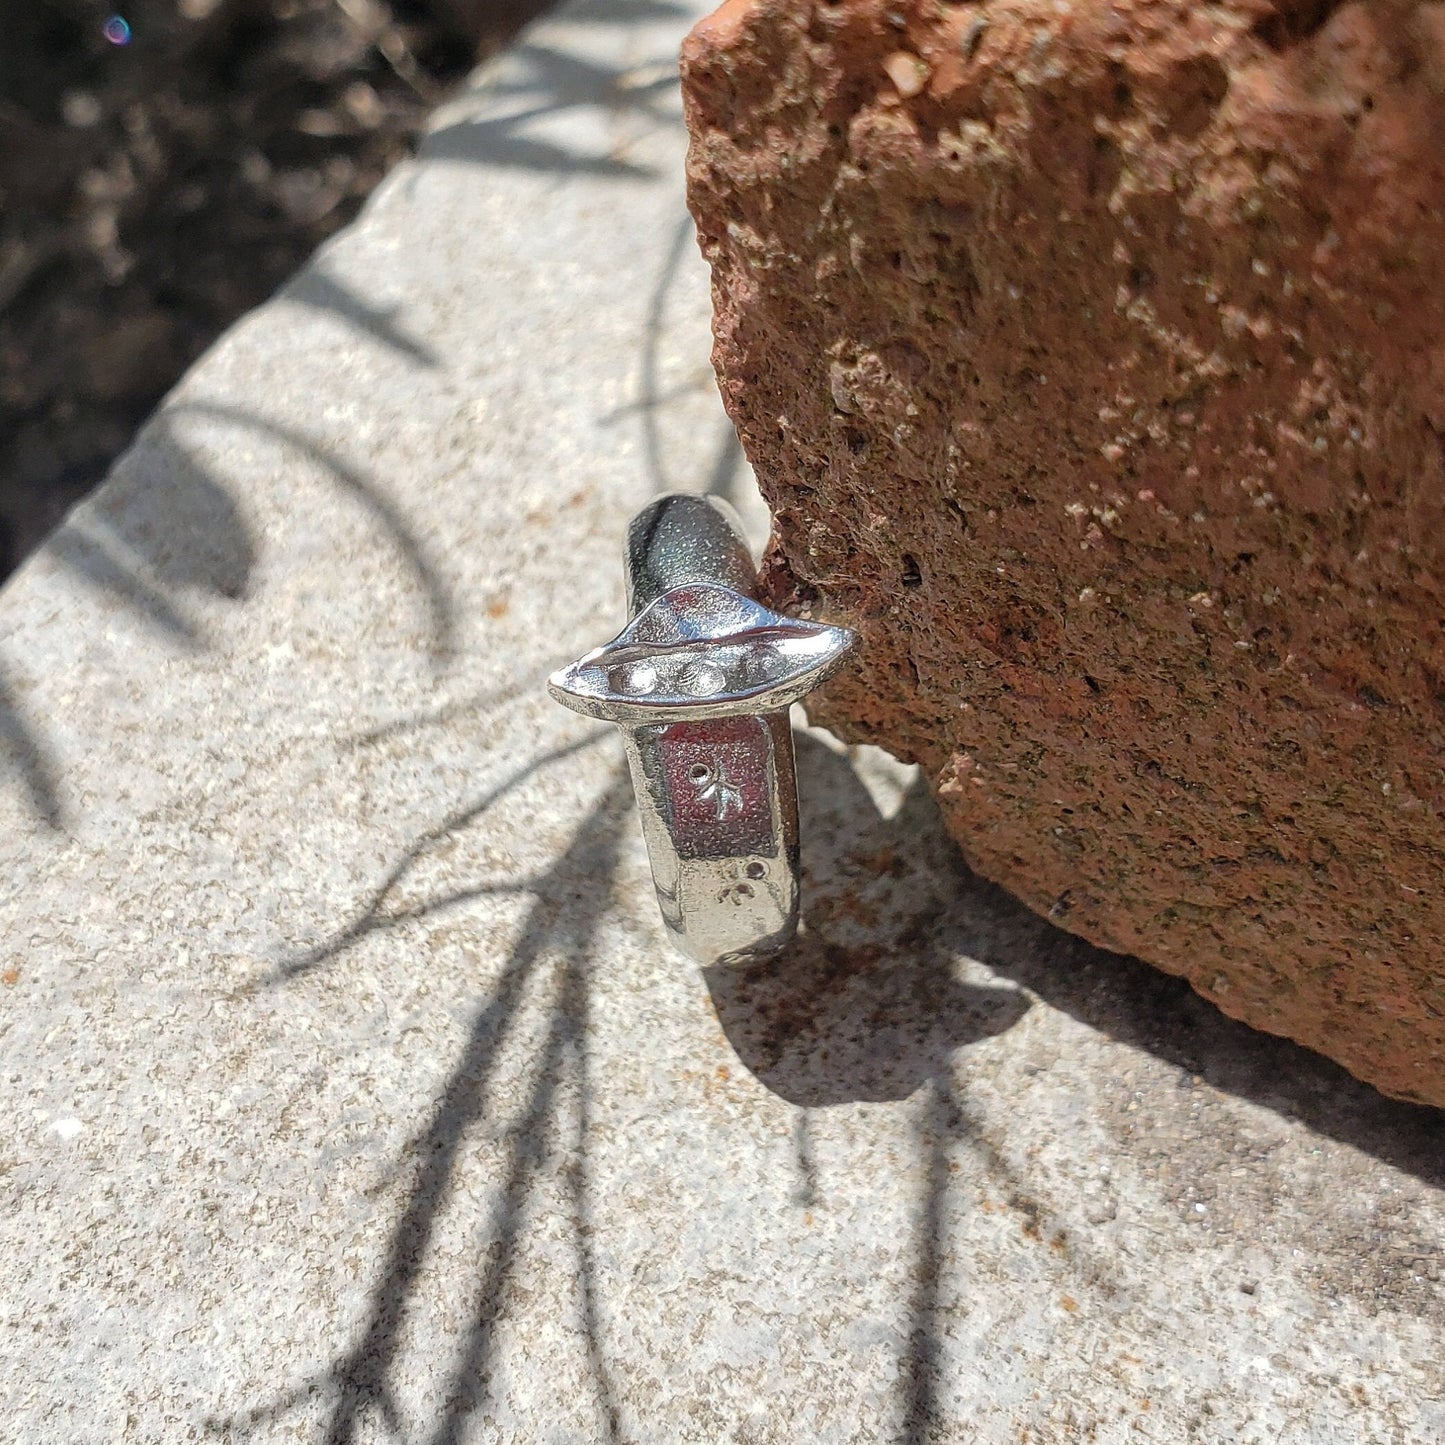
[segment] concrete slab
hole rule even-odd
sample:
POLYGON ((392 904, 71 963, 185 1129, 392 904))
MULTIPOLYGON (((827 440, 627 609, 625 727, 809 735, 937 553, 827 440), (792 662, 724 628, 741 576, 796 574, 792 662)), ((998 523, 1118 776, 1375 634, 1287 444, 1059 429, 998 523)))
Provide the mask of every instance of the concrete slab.
POLYGON ((657 488, 747 485, 708 373, 706 285, 684 218, 674 58, 689 6, 596 0, 543 25, 440 119, 428 146, 287 292, 236 328, 190 375, 100 492, 0 596, 4 959, 0 961, 0 1433, 9 1441, 1112 1441, 1407 1442, 1444 1437, 1441 1116, 1388 1103, 1319 1059, 1231 1024, 1169 979, 1078 945, 963 872, 908 769, 802 740, 810 935, 774 966, 704 977, 665 947, 616 740, 547 702, 540 679, 621 619, 620 529, 657 488))

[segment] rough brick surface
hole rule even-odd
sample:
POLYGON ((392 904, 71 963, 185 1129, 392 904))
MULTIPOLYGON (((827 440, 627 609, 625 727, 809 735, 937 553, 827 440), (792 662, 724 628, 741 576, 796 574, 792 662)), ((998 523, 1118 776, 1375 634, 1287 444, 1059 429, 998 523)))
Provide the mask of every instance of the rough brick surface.
POLYGON ((735 0, 696 28, 684 52, 692 206, 714 277, 718 371, 725 400, 777 519, 769 569, 775 593, 863 631, 862 662, 829 689, 817 713, 830 726, 923 763, 970 863, 1073 931, 1181 974, 1229 1013, 1322 1050, 1392 1095, 1445 1105, 1445 448, 1445 4, 1003 0, 961 5, 735 0))

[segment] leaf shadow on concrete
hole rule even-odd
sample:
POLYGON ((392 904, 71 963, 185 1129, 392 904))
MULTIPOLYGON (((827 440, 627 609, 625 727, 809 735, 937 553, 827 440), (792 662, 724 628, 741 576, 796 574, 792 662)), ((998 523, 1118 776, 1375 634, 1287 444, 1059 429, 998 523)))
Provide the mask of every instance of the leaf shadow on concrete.
POLYGON ((280 294, 287 300, 321 312, 335 315, 389 349, 419 365, 434 369, 441 365, 441 359, 431 346, 410 334, 399 325, 397 318, 400 306, 382 309, 371 304, 342 280, 326 271, 318 264, 313 264, 285 286, 280 294))
POLYGON ((433 663, 440 666, 453 654, 456 622, 455 604, 449 585, 401 503, 369 472, 337 455, 333 449, 297 428, 261 417, 229 404, 183 400, 172 405, 163 415, 171 419, 194 415, 257 432, 281 444, 287 450, 319 468, 330 482, 352 498, 373 520, 398 553, 424 601, 429 620, 429 645, 433 663))
MULTIPOLYGON (((973 1109, 953 1067, 958 1050, 1010 1028, 1039 997, 1099 1030, 1434 1181, 1431 1112, 1391 1103, 1305 1051, 1234 1024, 1152 969, 1094 950, 1042 921, 962 867, 926 789, 915 783, 891 818, 880 814, 847 757, 800 736, 810 926, 794 950, 770 962, 705 973, 718 1017, 740 1060, 769 1088, 794 1105, 799 1205, 817 1206, 822 1191, 812 1157, 812 1111, 845 1102, 921 1099, 915 1141, 921 1162, 907 1338, 896 1382, 903 1445, 935 1440, 941 1427, 949 1224, 960 1208, 956 1153, 969 1153, 1017 1216, 1022 1234, 1045 1245, 1063 1274, 1120 1289, 1118 1263, 1084 1240, 1067 1237, 1066 1218, 1008 1158, 1008 1142, 973 1109), (960 956, 976 958, 1022 987, 960 984, 953 975, 960 956)), ((370 1437, 375 1428, 432 1445, 458 1445, 487 1413, 496 1362, 497 1327, 523 1254, 525 1229, 548 1179, 563 1179, 576 1277, 574 1304, 587 1358, 598 1439, 625 1439, 617 1389, 602 1334, 589 1147, 596 1081, 587 1052, 598 928, 613 905, 621 840, 636 824, 629 783, 616 771, 556 861, 534 877, 476 883, 396 912, 386 900, 422 856, 485 820, 501 798, 598 739, 599 732, 544 752, 416 839, 357 913, 321 945, 278 971, 272 985, 339 962, 361 937, 502 892, 528 897, 527 913, 424 1124, 399 1154, 416 1165, 374 1276, 363 1316, 324 1374, 253 1410, 209 1422, 215 1433, 247 1432, 323 1398, 326 1418, 316 1440, 335 1445, 370 1437), (419 1422, 408 1434, 397 1394, 407 1322, 443 1211, 456 1206, 459 1167, 472 1132, 507 1113, 502 1170, 479 1232, 485 1243, 477 1276, 456 1283, 469 1294, 471 1317, 419 1422), (503 1053, 540 981, 549 984, 540 1045, 518 1109, 503 1053)))
MULTIPOLYGON (((1445 1186, 1439 1111, 1390 1100, 1317 1054, 1229 1019, 1182 982, 1131 958, 1110 954, 1060 930, 966 868, 922 779, 916 779, 893 818, 882 818, 847 757, 800 735, 798 755, 804 846, 806 929, 795 948, 773 960, 705 973, 717 1014, 739 1058, 765 1086, 800 1108, 795 1138, 802 1205, 818 1203, 809 1110, 840 1103, 904 1098, 921 1091, 924 1106, 916 1141, 925 1170, 918 1205, 912 1322, 900 1379, 904 1445, 938 1439, 943 1277, 948 1217, 957 1212, 954 1150, 972 1155, 1018 1215, 1023 1235, 1049 1244, 1057 1267, 1082 1283, 1121 1280, 1121 1269, 1063 1226, 1063 1215, 1006 1159, 1006 1139, 991 1138, 954 1075, 953 1060, 960 1047, 1013 1026, 1035 997, 1118 1042, 1151 1053, 1190 1078, 1269 1109, 1437 1188, 1445 1186), (953 979, 952 960, 975 959, 1021 990, 960 985, 953 979)), ((1400 1274, 1384 1230, 1355 1258, 1362 1275, 1400 1274)))
MULTIPOLYGON (((401 1152, 419 1163, 372 1286, 360 1328, 324 1374, 253 1410, 206 1422, 212 1433, 245 1432, 268 1425, 321 1393, 329 1401, 318 1441, 338 1445, 368 1437, 377 1423, 400 1439, 405 1427, 394 1380, 410 1308, 442 1213, 452 1199, 463 1150, 474 1129, 501 1112, 503 1094, 516 1083, 500 1072, 503 1050, 540 972, 551 972, 554 1000, 523 1105, 506 1131, 503 1174, 482 1232, 484 1264, 472 1290, 471 1322, 450 1361, 435 1417, 423 1437, 427 1445, 458 1445, 490 1390, 496 1327, 519 1253, 529 1208, 560 1137, 571 1161, 563 1174, 577 1274, 576 1304, 593 1384, 598 1439, 621 1440, 618 1400, 600 1338, 588 1159, 594 1086, 587 1042, 591 1007, 589 978, 598 927, 612 904, 622 829, 632 822, 630 783, 619 770, 581 822, 566 849, 541 875, 490 889, 480 885, 431 901, 405 918, 429 915, 495 891, 530 896, 526 917, 424 1126, 401 1152)), ((597 740, 591 736, 541 755, 409 847, 373 900, 329 941, 279 973, 281 982, 335 961, 364 933, 393 925, 380 911, 389 888, 427 851, 481 818, 502 797, 546 766, 597 740)))
POLYGON ((17 689, 4 672, 0 670, 0 755, 7 759, 17 774, 31 810, 40 822, 53 831, 62 831, 65 825, 59 766, 45 733, 29 716, 17 689))
MULTIPOLYGON (((651 126, 681 125, 676 115, 677 65, 643 63, 627 68, 603 64, 527 33, 510 49, 505 72, 485 85, 487 114, 442 125, 427 137, 422 152, 428 160, 444 159, 486 167, 639 180, 653 176, 653 169, 627 158, 625 144, 603 153, 591 153, 563 139, 527 133, 534 123, 579 110, 600 109, 617 118, 630 117, 651 126), (495 111, 510 104, 512 108, 498 115, 495 111)), ((594 0, 567 11, 566 23, 635 24, 682 18, 686 8, 663 0, 594 0)))
POLYGON ((696 490, 739 506, 747 475, 744 455, 735 429, 724 414, 718 417, 714 441, 701 468, 688 467, 688 481, 680 480, 668 458, 669 448, 664 441, 663 418, 675 403, 703 392, 715 392, 716 377, 710 365, 668 388, 662 382, 663 343, 668 334, 671 305, 683 265, 697 234, 691 217, 685 214, 677 222, 648 299, 640 343, 639 395, 598 418, 603 427, 636 417, 640 419, 644 465, 653 492, 659 495, 678 490, 696 490))
MULTIPOLYGON (((437 667, 453 655, 455 608, 450 588, 404 508, 368 472, 301 431, 222 403, 179 401, 159 413, 113 478, 62 523, 45 545, 50 558, 104 599, 138 615, 179 646, 200 652, 209 644, 192 599, 244 603, 259 556, 259 539, 231 492, 175 433, 177 422, 194 415, 259 433, 320 470, 321 474, 361 506, 396 550, 414 582, 428 614, 430 654, 437 667)), ((0 761, 8 761, 38 819, 57 832, 66 826, 63 774, 42 720, 35 717, 15 679, 0 667, 0 761)))
MULTIPOLYGON (((193 650, 204 646, 204 632, 185 601, 191 595, 238 602, 245 597, 258 554, 254 533, 228 492, 182 443, 170 435, 165 417, 152 424, 150 445, 138 452, 110 486, 72 513, 48 540, 48 553, 62 568, 106 600, 137 613, 179 645, 193 650)), ((62 772, 41 719, 33 717, 15 681, 0 672, 0 741, 27 795, 33 815, 52 829, 61 831, 67 824, 62 772)))
POLYGON ((1445 1156, 1440 1147, 1442 1111, 1389 1099, 1321 1055, 1228 1018, 1182 981, 1133 958, 1107 952, 1059 929, 966 867, 922 779, 915 779, 894 818, 883 820, 847 759, 801 735, 798 750, 809 940, 774 961, 708 975, 719 1017, 739 1055, 766 1085, 789 1100, 809 1105, 879 1097, 870 1069, 917 1069, 889 1086, 909 1093, 945 1068, 956 1041, 998 1032, 1022 1015, 1028 995, 1008 990, 962 990, 948 979, 948 960, 966 956, 1111 1039, 1145 1051, 1215 1088, 1269 1109, 1439 1188, 1445 1187, 1445 1156), (906 1044, 910 1062, 871 1061, 865 1053, 880 1001, 895 997, 907 1025, 884 1033, 885 1055, 895 1041, 906 1044), (860 953, 840 946, 859 936, 860 918, 868 941, 860 953), (847 1003, 850 992, 868 1003, 866 1016, 847 1003), (830 827, 817 815, 826 809, 835 815, 830 827))

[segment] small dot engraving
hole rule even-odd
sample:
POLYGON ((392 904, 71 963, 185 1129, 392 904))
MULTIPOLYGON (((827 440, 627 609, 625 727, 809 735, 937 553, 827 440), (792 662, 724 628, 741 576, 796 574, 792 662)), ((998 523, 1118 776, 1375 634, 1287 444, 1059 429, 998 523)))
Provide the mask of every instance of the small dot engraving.
POLYGON ((754 892, 752 885, 746 882, 737 882, 726 885, 718 894, 718 902, 723 903, 729 903, 736 907, 742 907, 747 900, 753 898, 754 892))
POLYGON ((727 678, 722 668, 716 664, 705 659, 688 659, 678 673, 677 683, 681 690, 693 696, 700 697, 714 696, 724 691, 727 685, 727 678))
POLYGON ((741 789, 728 777, 721 764, 706 764, 698 763, 689 768, 689 777, 697 790, 698 800, 711 800, 715 802, 717 819, 722 820, 733 811, 741 812, 743 805, 741 789))
POLYGON ((636 696, 650 694, 657 688, 659 680, 657 669, 649 662, 639 662, 621 666, 613 669, 610 678, 610 684, 615 693, 636 696))

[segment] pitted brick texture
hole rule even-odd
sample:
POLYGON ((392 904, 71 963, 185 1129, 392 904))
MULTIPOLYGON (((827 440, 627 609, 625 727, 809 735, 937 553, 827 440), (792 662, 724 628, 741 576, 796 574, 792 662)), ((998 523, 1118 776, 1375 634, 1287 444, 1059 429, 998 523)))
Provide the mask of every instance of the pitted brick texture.
POLYGON ((1229 1013, 1322 1050, 1393 1095, 1445 1105, 1445 25, 1445 4, 1003 0, 961 5, 735 0, 695 29, 684 54, 692 206, 714 277, 717 368, 725 400, 777 520, 768 571, 775 596, 862 630, 862 661, 824 694, 819 720, 924 764, 970 863, 1067 928, 1185 976, 1229 1013))

